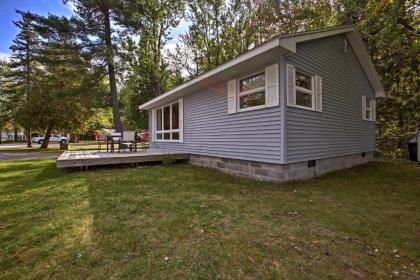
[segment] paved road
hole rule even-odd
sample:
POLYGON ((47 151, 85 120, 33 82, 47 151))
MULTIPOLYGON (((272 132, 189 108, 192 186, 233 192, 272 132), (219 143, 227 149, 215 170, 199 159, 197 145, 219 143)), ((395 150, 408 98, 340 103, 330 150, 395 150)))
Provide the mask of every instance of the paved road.
MULTIPOLYGON (((4 144, 0 144, 0 150, 7 149, 26 149, 26 143, 2 143, 4 144)), ((59 144, 54 143, 50 143, 49 146, 49 148, 54 148, 59 147, 59 144)), ((40 144, 32 143, 33 148, 39 148, 40 146, 40 144)))
POLYGON ((29 153, 21 152, 16 153, 10 152, 0 152, 0 161, 7 160, 26 160, 30 159, 49 158, 56 158, 62 153, 60 152, 27 152, 29 153))

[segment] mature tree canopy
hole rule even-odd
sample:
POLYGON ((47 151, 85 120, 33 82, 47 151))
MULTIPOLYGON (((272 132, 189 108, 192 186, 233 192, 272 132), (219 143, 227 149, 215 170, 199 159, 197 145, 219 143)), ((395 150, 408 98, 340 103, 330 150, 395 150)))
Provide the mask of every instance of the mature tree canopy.
POLYGON ((110 91, 110 97, 113 110, 113 116, 114 126, 117 131, 122 131, 122 126, 120 114, 120 107, 118 98, 116 69, 115 58, 116 48, 113 36, 114 32, 112 25, 115 21, 117 5, 117 1, 89 0, 68 0, 65 2, 72 2, 76 8, 76 17, 74 21, 77 25, 74 31, 77 35, 79 40, 81 40, 81 46, 85 51, 89 52, 92 57, 96 70, 108 76, 108 80, 110 91))
POLYGON ((13 52, 12 61, 7 67, 2 66, 7 82, 0 93, 1 100, 0 115, 13 118, 27 130, 36 128, 48 131, 58 129, 79 132, 109 124, 109 107, 112 107, 113 128, 148 129, 148 114, 138 110, 138 106, 190 78, 197 76, 278 35, 300 31, 351 24, 355 24, 359 28, 376 69, 382 77, 388 96, 378 103, 377 125, 379 149, 401 157, 407 140, 419 131, 420 123, 419 56, 420 52, 419 11, 417 0, 387 0, 287 0, 283 1, 269 0, 260 1, 256 0, 149 0, 64 0, 74 4, 75 16, 69 19, 55 16, 42 17, 31 13, 18 11, 22 19, 15 22, 20 31, 11 47, 13 52), (187 28, 173 39, 173 31, 181 23, 187 28), (102 94, 108 86, 109 96, 102 94), (178 41, 176 48, 167 46, 178 41))

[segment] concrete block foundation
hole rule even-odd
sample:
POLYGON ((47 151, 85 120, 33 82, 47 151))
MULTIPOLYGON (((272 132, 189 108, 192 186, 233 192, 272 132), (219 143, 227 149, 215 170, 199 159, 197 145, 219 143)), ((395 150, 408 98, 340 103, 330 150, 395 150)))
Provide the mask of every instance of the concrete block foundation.
POLYGON ((190 154, 189 159, 190 164, 216 169, 225 173, 241 177, 254 179, 263 181, 284 182, 310 179, 335 171, 344 169, 369 162, 373 159, 373 152, 362 153, 316 160, 310 163, 308 161, 286 164, 278 164, 250 161, 202 155, 190 154))

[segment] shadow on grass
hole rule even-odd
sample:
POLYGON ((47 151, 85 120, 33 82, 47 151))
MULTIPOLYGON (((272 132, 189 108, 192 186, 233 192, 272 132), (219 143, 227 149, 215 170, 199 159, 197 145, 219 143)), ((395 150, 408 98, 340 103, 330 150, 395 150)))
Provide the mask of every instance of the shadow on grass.
POLYGON ((386 278, 391 270, 403 266, 409 267, 418 256, 415 249, 420 240, 418 235, 419 223, 419 167, 408 163, 376 162, 323 176, 313 180, 283 184, 260 182, 234 177, 209 169, 180 164, 167 167, 149 165, 136 168, 97 168, 86 172, 62 171, 55 168, 53 159, 15 163, 10 166, 0 166, 1 175, 8 180, 1 183, 0 198, 0 271, 12 278, 202 278, 268 278, 293 279, 326 278, 341 279, 349 276, 349 268, 373 279, 386 278), (404 257, 398 259, 387 253, 374 258, 369 253, 370 248, 362 244, 372 245, 381 252, 391 252, 395 246, 404 257), (341 236, 349 236, 363 243, 354 242, 341 236))

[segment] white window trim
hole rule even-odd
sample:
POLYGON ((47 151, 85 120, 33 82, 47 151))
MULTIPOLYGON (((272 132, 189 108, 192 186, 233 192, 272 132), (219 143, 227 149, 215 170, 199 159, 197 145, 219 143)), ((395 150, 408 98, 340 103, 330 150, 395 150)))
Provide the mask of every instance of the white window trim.
POLYGON ((364 116, 363 120, 367 121, 374 122, 376 121, 374 115, 374 102, 376 102, 375 99, 367 96, 365 96, 365 101, 366 99, 365 106, 364 110, 365 110, 363 117, 364 116), (366 115, 367 115, 366 113, 368 110, 370 114, 368 115, 371 117, 367 118, 366 115), (369 102, 367 102, 367 100, 369 97, 369 102))
POLYGON ((237 80, 237 84, 236 86, 237 90, 236 94, 237 112, 243 112, 261 109, 267 107, 267 98, 266 89, 265 82, 266 84, 265 77, 266 74, 265 71, 260 71, 249 75, 247 75, 238 79, 237 80), (263 91, 265 96, 265 104, 246 108, 240 108, 240 97, 257 92, 260 92, 263 91), (253 76, 260 75, 260 74, 264 75, 264 86, 257 88, 245 91, 240 91, 240 81, 253 76))
POLYGON ((315 75, 307 73, 307 72, 298 68, 296 68, 295 72, 299 72, 306 75, 311 77, 311 86, 312 90, 307 89, 296 85, 296 77, 294 82, 295 84, 295 99, 296 101, 297 91, 300 91, 311 95, 312 100, 311 105, 312 103, 312 107, 309 107, 296 104, 292 105, 288 105, 294 107, 311 111, 316 111, 315 104, 316 100, 315 99, 315 75))
POLYGON ((181 115, 181 111, 180 113, 181 107, 179 104, 181 100, 177 100, 177 101, 167 104, 163 105, 165 106, 158 107, 153 110, 153 124, 152 124, 154 129, 153 134, 153 138, 155 142, 165 142, 174 143, 178 142, 179 143, 183 142, 181 134, 183 130, 182 128, 181 130, 181 121, 180 123, 181 115), (156 122, 157 114, 157 110, 161 109, 162 111, 162 128, 164 128, 164 115, 163 110, 164 108, 169 106, 170 110, 170 127, 172 127, 172 104, 175 104, 178 103, 178 107, 179 113, 178 111, 179 125, 178 123, 179 128, 177 129, 163 130, 157 130, 156 122), (170 133, 170 137, 172 138, 172 133, 179 133, 179 139, 163 139, 163 134, 166 133, 170 133), (157 139, 157 134, 162 134, 162 139, 157 139))

